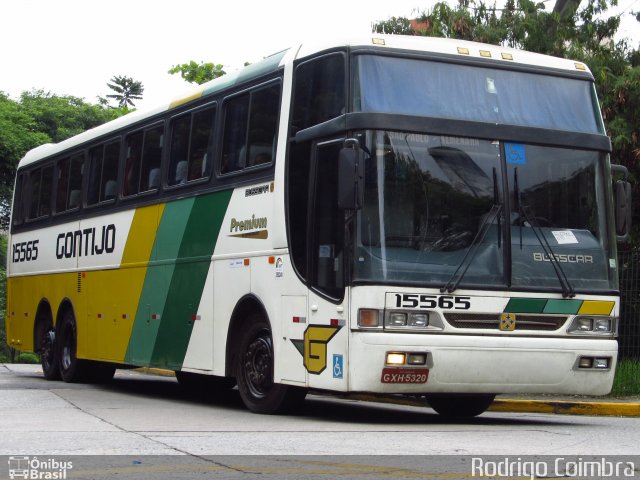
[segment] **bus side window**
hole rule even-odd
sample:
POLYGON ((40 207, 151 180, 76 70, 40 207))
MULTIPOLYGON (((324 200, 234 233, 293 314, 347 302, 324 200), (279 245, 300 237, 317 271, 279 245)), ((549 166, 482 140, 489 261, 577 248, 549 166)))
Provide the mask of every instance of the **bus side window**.
POLYGON ((50 215, 51 210, 52 193, 53 183, 53 165, 48 165, 31 172, 30 178, 31 186, 31 196, 29 212, 29 219, 35 219, 50 215))
POLYGON ((12 218, 12 225, 19 225, 23 223, 24 219, 24 215, 26 212, 25 203, 27 196, 25 193, 25 184, 27 175, 23 173, 19 173, 17 179, 16 184, 16 188, 14 196, 14 200, 12 218))
POLYGON ((266 88, 258 90, 252 94, 250 115, 249 122, 249 134, 248 138, 249 150, 249 155, 246 166, 249 167, 258 165, 271 163, 275 157, 275 149, 278 121, 278 117, 280 101, 280 85, 276 84, 266 88))
POLYGON ((153 190, 159 188, 160 169, 162 153, 164 130, 164 126, 159 126, 145 131, 144 138, 144 143, 141 168, 140 181, 140 192, 153 190))
POLYGON ((293 136, 298 131, 329 120, 343 114, 346 107, 345 56, 341 53, 334 53, 300 64, 295 71, 293 106, 291 124, 293 136))
POLYGON ((214 132, 216 107, 214 106, 185 114, 173 119, 171 126, 171 147, 168 185, 173 186, 208 177, 211 171, 210 153, 214 132))
POLYGON ((89 173, 87 195, 87 204, 92 205, 102 202, 115 199, 117 195, 118 164, 120 151, 120 141, 114 141, 105 145, 103 144, 91 149, 89 153, 89 173))
POLYGON ((279 83, 266 86, 233 98, 226 102, 224 108, 224 128, 222 157, 220 173, 225 174, 264 164, 270 164, 275 156, 275 150, 281 87, 279 83))
POLYGON ((81 153, 72 157, 63 159, 58 162, 58 170, 56 192, 56 213, 60 213, 80 207, 80 196, 81 192, 84 157, 81 153))
POLYGON ((250 94, 244 94, 228 101, 225 105, 223 147, 220 173, 224 174, 241 170, 245 167, 246 161, 247 127, 247 123, 250 100, 250 94))

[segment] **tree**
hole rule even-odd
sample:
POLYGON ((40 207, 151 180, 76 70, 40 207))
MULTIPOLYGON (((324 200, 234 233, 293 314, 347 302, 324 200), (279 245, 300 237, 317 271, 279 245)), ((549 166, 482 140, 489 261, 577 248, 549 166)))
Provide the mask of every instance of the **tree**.
POLYGON ((175 65, 167 72, 170 74, 180 74, 183 79, 190 83, 194 83, 199 85, 219 77, 226 74, 221 64, 207 63, 203 62, 197 63, 192 60, 188 63, 175 65))
POLYGON ((45 143, 58 142, 127 113, 127 109, 114 109, 103 106, 90 104, 79 98, 70 96, 59 96, 40 90, 23 92, 18 101, 13 100, 0 91, 0 230, 8 227, 11 198, 16 169, 19 161, 29 150, 45 143))
POLYGON ((123 76, 113 76, 110 80, 111 83, 107 83, 107 86, 117 93, 107 95, 106 97, 116 100, 119 108, 128 108, 128 106, 134 106, 134 100, 141 100, 144 91, 144 87, 140 81, 134 81, 131 77, 123 76))

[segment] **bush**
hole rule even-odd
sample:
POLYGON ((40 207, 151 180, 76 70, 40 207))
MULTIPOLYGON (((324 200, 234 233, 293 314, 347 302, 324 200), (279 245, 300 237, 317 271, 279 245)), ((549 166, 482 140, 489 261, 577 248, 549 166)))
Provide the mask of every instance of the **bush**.
POLYGON ((15 363, 32 364, 39 364, 40 360, 39 355, 35 353, 26 352, 24 353, 20 353, 16 356, 15 363))

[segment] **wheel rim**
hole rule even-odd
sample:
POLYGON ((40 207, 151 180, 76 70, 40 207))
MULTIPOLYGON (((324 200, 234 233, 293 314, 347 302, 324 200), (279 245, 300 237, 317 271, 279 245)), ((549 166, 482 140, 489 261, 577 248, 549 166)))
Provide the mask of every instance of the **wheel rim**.
POLYGON ((251 395, 256 398, 262 398, 266 396, 273 386, 272 375, 272 366, 273 360, 271 340, 266 334, 262 333, 250 343, 244 355, 244 371, 245 383, 251 395))
POLYGON ((64 371, 68 370, 71 366, 73 362, 73 352, 74 348, 73 341, 73 332, 67 327, 65 330, 65 334, 63 337, 63 342, 61 360, 61 365, 64 371))
POLYGON ((41 350, 41 358, 46 369, 49 369, 53 365, 55 357, 54 358, 55 351, 54 346, 55 336, 55 332, 52 330, 48 330, 45 334, 42 341, 41 350))

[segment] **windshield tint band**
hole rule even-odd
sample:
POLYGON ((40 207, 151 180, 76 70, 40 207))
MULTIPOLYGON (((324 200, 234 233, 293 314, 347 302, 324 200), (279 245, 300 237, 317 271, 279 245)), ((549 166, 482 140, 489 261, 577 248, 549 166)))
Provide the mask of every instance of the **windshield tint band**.
POLYGON ((560 132, 548 129, 505 125, 497 125, 489 123, 452 119, 430 118, 408 115, 362 112, 355 112, 346 114, 346 129, 351 130, 358 130, 371 129, 376 130, 391 129, 412 132, 421 132, 439 135, 462 136, 472 136, 476 138, 487 138, 504 141, 535 144, 544 144, 561 147, 580 147, 581 149, 594 150, 610 153, 612 149, 609 137, 605 135, 573 132, 560 132))

